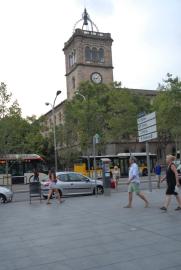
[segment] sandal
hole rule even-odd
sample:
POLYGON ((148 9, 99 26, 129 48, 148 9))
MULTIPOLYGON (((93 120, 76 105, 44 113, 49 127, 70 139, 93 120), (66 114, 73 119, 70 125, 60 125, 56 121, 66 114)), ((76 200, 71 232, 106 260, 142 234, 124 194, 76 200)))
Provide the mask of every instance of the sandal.
POLYGON ((162 210, 167 211, 167 208, 163 206, 164 207, 159 208, 162 210))
POLYGON ((147 202, 144 207, 147 208, 149 207, 149 203, 147 202))
POLYGON ((181 210, 181 207, 179 206, 174 210, 177 211, 181 210))
POLYGON ((51 202, 47 201, 46 204, 51 204, 51 202))
POLYGON ((63 199, 59 201, 60 204, 64 202, 65 200, 64 201, 63 199))

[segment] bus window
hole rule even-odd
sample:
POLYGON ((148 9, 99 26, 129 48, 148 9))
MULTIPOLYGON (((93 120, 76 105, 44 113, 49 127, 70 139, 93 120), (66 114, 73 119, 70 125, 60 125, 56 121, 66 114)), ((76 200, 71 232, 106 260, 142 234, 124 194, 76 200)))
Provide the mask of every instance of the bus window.
POLYGON ((12 178, 12 183, 17 183, 19 182, 24 183, 24 178, 25 174, 33 174, 33 172, 35 168, 40 172, 47 174, 48 172, 47 167, 44 160, 38 155, 34 154, 6 154, 8 155, 0 156, 0 174, 4 174, 6 171, 6 162, 7 164, 8 173, 12 175, 13 179, 12 178))

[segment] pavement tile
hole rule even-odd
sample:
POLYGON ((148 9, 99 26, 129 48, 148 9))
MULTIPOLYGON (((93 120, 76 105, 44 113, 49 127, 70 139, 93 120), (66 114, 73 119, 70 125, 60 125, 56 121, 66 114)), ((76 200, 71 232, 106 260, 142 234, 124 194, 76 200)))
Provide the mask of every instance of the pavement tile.
POLYGON ((2 241, 0 247, 0 270, 50 270, 54 269, 67 270, 120 270, 125 269, 134 270, 141 269, 152 270, 181 269, 180 257, 181 237, 181 213, 177 213, 173 210, 177 203, 173 200, 168 213, 163 214, 159 208, 162 204, 164 196, 164 190, 158 190, 151 193, 145 193, 150 201, 150 208, 145 209, 141 200, 134 195, 134 205, 133 209, 124 209, 123 207, 127 202, 127 193, 121 192, 113 193, 110 197, 102 196, 96 197, 92 196, 67 198, 65 204, 60 206, 53 200, 50 207, 43 203, 34 202, 31 205, 27 202, 11 203, 0 206, 0 215, 1 219, 0 232, 2 241))

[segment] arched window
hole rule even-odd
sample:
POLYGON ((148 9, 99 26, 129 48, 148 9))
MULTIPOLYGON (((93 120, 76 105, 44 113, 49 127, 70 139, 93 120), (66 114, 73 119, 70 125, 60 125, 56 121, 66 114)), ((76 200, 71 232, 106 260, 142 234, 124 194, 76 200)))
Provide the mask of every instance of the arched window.
POLYGON ((69 67, 73 66, 76 62, 76 50, 74 49, 69 55, 69 67))
POLYGON ((100 48, 98 52, 98 54, 99 62, 103 63, 104 61, 104 49, 102 48, 100 48))
POLYGON ((86 47, 85 48, 85 60, 87 61, 91 61, 92 60, 91 57, 92 59, 91 54, 91 50, 88 46, 86 47))
POLYGON ((94 61, 94 62, 98 60, 98 57, 97 48, 93 47, 92 50, 92 61, 94 61))
POLYGON ((69 57, 69 66, 70 68, 73 64, 72 54, 70 54, 69 57))
POLYGON ((76 62, 76 50, 74 49, 72 53, 73 59, 73 64, 77 63, 76 62))

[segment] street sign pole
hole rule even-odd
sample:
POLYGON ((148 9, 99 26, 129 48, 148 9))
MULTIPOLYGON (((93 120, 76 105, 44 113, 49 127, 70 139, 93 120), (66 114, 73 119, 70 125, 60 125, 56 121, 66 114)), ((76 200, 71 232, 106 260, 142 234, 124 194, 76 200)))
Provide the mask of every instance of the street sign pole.
POLYGON ((96 165, 96 139, 94 135, 93 138, 93 157, 94 157, 93 161, 94 175, 93 174, 95 181, 95 193, 97 197, 97 187, 96 189, 97 184, 97 180, 96 165))
POLYGON ((150 163, 149 148, 149 144, 150 143, 146 142, 146 148, 147 162, 148 176, 149 191, 152 192, 152 183, 151 176, 150 167, 150 163))
POLYGON ((148 176, 149 190, 151 193, 152 189, 152 185, 150 167, 150 162, 149 149, 149 145, 148 141, 153 140, 151 139, 156 139, 158 135, 157 133, 156 118, 156 113, 154 112, 151 113, 146 115, 147 114, 140 115, 138 119, 137 118, 138 130, 139 142, 146 142, 146 148, 147 164, 148 176))
POLYGON ((94 169, 95 186, 95 193, 97 197, 97 170, 96 166, 97 168, 96 163, 96 144, 98 144, 100 139, 99 135, 97 134, 96 133, 93 137, 93 151, 94 161, 93 165, 94 169))

